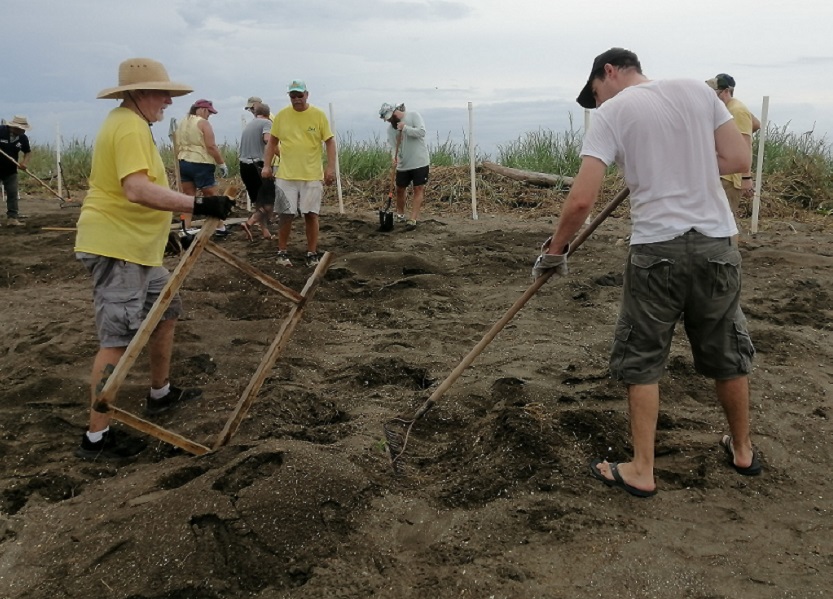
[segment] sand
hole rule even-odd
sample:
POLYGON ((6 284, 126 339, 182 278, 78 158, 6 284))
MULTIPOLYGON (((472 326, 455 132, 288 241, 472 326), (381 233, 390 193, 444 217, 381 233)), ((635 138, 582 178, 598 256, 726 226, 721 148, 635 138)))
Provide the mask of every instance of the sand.
MULTIPOLYGON (((43 230, 46 226, 73 227, 78 209, 62 209, 41 194, 22 200, 25 228, 0 228, 2 304, 0 358, 0 596, 11 599, 408 598, 524 598, 637 597, 718 599, 829 597, 833 583, 833 487, 826 469, 833 458, 831 300, 833 231, 824 223, 765 219, 757 236, 743 238, 743 305, 757 353, 752 379, 752 431, 766 471, 759 478, 741 477, 730 468, 718 441, 727 428, 710 381, 695 374, 683 330, 679 329, 664 378, 657 447, 657 496, 640 500, 590 478, 586 465, 591 458, 626 459, 630 450, 625 390, 609 379, 607 360, 618 304, 629 223, 624 212, 608 219, 571 259, 569 276, 547 283, 415 427, 404 458, 404 474, 395 476, 384 447, 383 422, 413 413, 529 285, 529 270, 538 246, 552 229, 552 215, 483 210, 478 221, 433 202, 416 231, 377 232, 377 215, 369 204, 322 215, 321 247, 336 254, 332 266, 238 432, 227 447, 197 458, 153 438, 147 451, 128 462, 88 462, 73 457, 87 418, 89 371, 96 347, 89 278, 72 254, 73 232, 43 230)), ((177 327, 173 382, 203 388, 203 397, 153 421, 209 446, 219 433, 291 307, 283 298, 211 256, 204 255, 182 288, 187 313, 177 327)), ((249 242, 238 229, 221 245, 299 292, 312 270, 275 267, 272 242, 249 242)), ((141 356, 118 395, 117 405, 140 414, 147 388, 147 359, 141 356)), ((303 232, 298 222, 290 246, 294 259, 303 255, 303 232)))

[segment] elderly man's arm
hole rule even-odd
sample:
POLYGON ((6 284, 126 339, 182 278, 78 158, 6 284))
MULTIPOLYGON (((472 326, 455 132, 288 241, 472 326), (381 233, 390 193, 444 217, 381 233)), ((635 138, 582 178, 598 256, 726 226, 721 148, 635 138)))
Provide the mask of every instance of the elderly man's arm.
POLYGON ((335 137, 331 137, 324 141, 327 158, 327 165, 324 176, 325 184, 332 184, 335 179, 336 151, 335 137))
POLYGON ((194 206, 194 197, 174 191, 165 186, 158 185, 152 182, 148 176, 147 171, 140 171, 126 176, 122 181, 122 187, 126 197, 130 201, 150 208, 178 213, 192 213, 194 206))
POLYGON ((261 176, 264 178, 272 177, 272 163, 275 156, 278 151, 278 138, 271 134, 270 133, 264 152, 264 165, 262 169, 261 176))

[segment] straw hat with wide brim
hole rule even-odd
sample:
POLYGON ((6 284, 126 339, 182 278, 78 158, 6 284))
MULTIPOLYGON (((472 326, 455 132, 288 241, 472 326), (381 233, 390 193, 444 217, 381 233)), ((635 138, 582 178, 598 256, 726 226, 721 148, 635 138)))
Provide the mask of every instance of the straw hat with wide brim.
POLYGON ((139 90, 160 90, 170 92, 171 96, 180 96, 191 93, 194 89, 184 84, 171 81, 165 68, 160 62, 146 58, 132 58, 122 62, 119 66, 118 86, 105 89, 98 93, 97 99, 124 99, 124 92, 139 90))
POLYGON ((26 131, 30 130, 31 128, 26 117, 24 116, 15 115, 11 120, 5 123, 8 127, 20 129, 26 131))

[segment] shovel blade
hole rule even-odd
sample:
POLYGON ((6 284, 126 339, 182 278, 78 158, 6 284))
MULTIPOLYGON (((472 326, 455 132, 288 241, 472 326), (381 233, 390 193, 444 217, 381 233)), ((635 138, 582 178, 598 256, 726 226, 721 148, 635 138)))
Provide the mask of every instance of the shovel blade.
POLYGON ((384 232, 391 232, 394 228, 394 216, 393 212, 385 211, 379 211, 379 223, 380 221, 379 231, 384 232))

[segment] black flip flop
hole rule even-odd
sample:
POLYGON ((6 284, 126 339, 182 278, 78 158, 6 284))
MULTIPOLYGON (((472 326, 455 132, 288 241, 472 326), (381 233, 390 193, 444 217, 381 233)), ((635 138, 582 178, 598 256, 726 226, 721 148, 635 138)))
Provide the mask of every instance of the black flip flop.
POLYGON ((741 467, 735 464, 735 456, 732 444, 732 437, 729 435, 724 435, 721 439, 719 443, 725 450, 727 455, 729 464, 740 474, 746 476, 755 476, 760 475, 763 469, 759 457, 757 449, 753 449, 753 455, 751 464, 747 467, 741 467))
POLYGON ((618 470, 619 462, 613 462, 609 464, 611 472, 615 478, 609 480, 599 471, 598 466, 605 461, 600 459, 591 460, 589 465, 591 476, 603 482, 608 486, 621 488, 630 494, 637 497, 644 498, 650 497, 656 495, 657 489, 649 491, 637 488, 625 482, 618 470))

